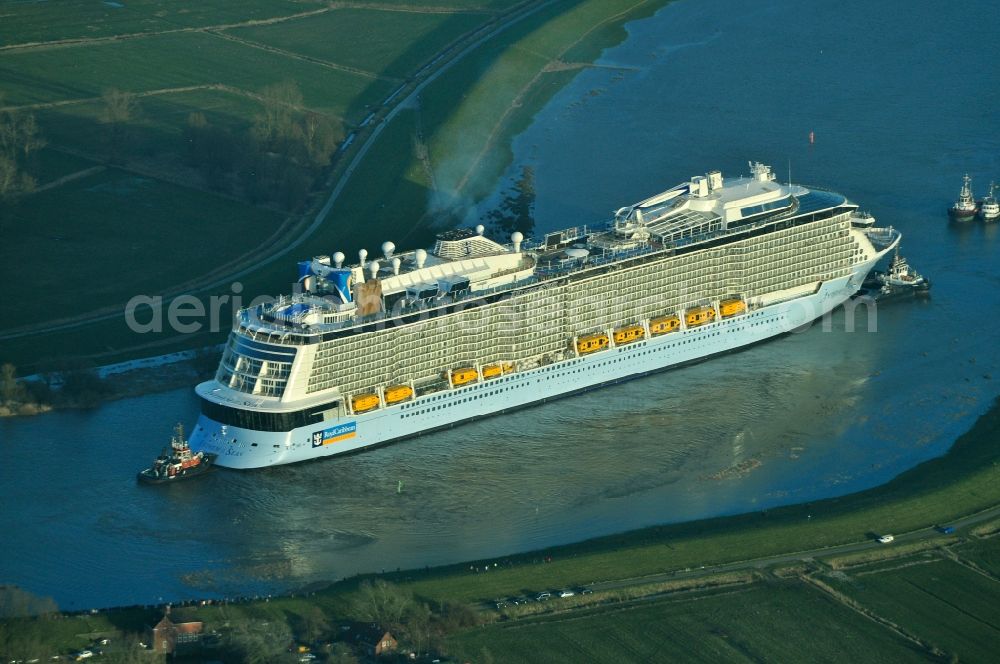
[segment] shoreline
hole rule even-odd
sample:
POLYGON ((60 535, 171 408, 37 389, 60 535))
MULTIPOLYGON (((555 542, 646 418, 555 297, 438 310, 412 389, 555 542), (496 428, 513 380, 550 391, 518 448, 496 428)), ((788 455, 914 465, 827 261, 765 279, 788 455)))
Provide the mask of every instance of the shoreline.
MULTIPOLYGON (((872 532, 895 532, 897 539, 922 539, 936 542, 943 537, 926 531, 954 522, 967 521, 966 530, 1000 531, 1000 451, 994 443, 1000 438, 1000 395, 970 429, 957 438, 944 455, 922 463, 879 486, 843 496, 748 513, 643 528, 552 547, 427 568, 362 574, 333 581, 316 580, 281 594, 220 599, 186 600, 180 606, 305 602, 348 606, 360 583, 378 579, 390 581, 429 601, 479 605, 493 598, 525 593, 524 588, 641 586, 660 583, 666 579, 707 578, 742 567, 756 568, 781 559, 850 559, 858 554, 843 551, 874 542, 872 532)), ((63 612, 63 615, 108 614, 161 609, 164 604, 134 604, 63 612)), ((897 548, 873 547, 875 555, 899 556, 911 550, 905 544, 897 548)))
MULTIPOLYGON (((184 388, 193 389, 196 384, 214 375, 214 367, 209 371, 199 353, 205 351, 216 351, 216 346, 201 351, 183 352, 98 367, 89 370, 100 380, 101 391, 83 399, 66 402, 17 402, 0 405, 0 419, 26 418, 71 410, 86 410, 101 407, 105 404, 127 398, 138 397, 184 388)), ((43 377, 38 374, 19 379, 22 383, 31 381, 44 382, 43 377)))

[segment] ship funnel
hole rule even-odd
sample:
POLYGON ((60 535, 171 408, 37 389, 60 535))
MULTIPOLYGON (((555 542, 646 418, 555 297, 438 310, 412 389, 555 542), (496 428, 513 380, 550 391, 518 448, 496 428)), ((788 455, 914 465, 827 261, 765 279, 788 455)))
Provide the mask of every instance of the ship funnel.
POLYGON ((312 274, 312 261, 298 261, 298 281, 301 282, 308 276, 312 274))
POLYGON ((513 253, 520 253, 521 249, 521 244, 523 241, 523 235, 520 231, 516 231, 511 234, 511 240, 513 247, 513 253))
POLYGON ((345 259, 345 255, 341 252, 337 250, 332 257, 336 268, 341 268, 345 259))
POLYGON ((475 231, 477 235, 482 236, 484 234, 485 228, 482 224, 475 226, 475 231))
POLYGON ((330 272, 326 275, 326 279, 331 283, 334 289, 339 295, 342 302, 346 304, 353 302, 352 287, 352 271, 349 269, 339 269, 330 272))
POLYGON ((414 253, 415 262, 418 269, 423 268, 427 257, 427 252, 423 249, 417 249, 414 253))
POLYGON ((376 260, 374 260, 370 263, 369 268, 370 274, 372 279, 377 278, 378 272, 380 268, 380 263, 376 260))
POLYGON ((384 256, 386 260, 391 259, 393 253, 396 247, 394 243, 390 241, 387 241, 382 244, 381 248, 384 256))
POLYGON ((399 275, 400 267, 402 262, 399 257, 393 257, 391 261, 394 276, 395 275, 399 275))
POLYGON ((368 255, 368 251, 365 249, 360 249, 358 254, 360 261, 360 265, 364 265, 368 255))

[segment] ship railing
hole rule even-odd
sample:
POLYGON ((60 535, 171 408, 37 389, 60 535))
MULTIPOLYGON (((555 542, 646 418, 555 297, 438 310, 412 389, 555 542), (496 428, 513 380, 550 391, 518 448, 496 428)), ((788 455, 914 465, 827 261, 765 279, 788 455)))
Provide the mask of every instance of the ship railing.
POLYGON ((887 247, 896 241, 902 234, 891 226, 887 228, 873 228, 863 229, 864 233, 876 248, 882 248, 887 247))
POLYGON ((637 248, 619 251, 613 251, 605 250, 602 254, 581 259, 567 259, 549 267, 539 266, 535 267, 535 274, 541 277, 550 278, 572 273, 584 268, 595 267, 614 262, 618 262, 658 251, 659 247, 651 243, 637 248))

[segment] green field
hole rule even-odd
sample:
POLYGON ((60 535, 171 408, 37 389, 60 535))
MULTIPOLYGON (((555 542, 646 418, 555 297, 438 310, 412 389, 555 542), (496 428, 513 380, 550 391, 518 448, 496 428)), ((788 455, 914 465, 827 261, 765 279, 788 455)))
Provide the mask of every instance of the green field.
POLYGON ((448 640, 448 651, 462 660, 482 661, 484 651, 498 662, 797 662, 925 662, 928 658, 903 639, 804 584, 786 583, 748 587, 733 591, 651 601, 621 609, 612 608, 494 625, 465 632, 448 640))
POLYGON ((363 9, 339 9, 322 15, 267 25, 245 27, 226 31, 232 36, 379 75, 402 77, 410 75, 460 35, 481 26, 493 16, 487 13, 428 13, 363 9))
POLYGON ((125 0, 121 2, 103 2, 91 0, 60 0, 56 2, 4 2, 0 11, 0 48, 14 45, 72 39, 89 39, 183 29, 281 17, 321 8, 324 3, 298 0, 242 0, 237 3, 227 0, 202 0, 195 2, 152 0, 125 0))
POLYGON ((838 589, 884 618, 923 638, 937 648, 958 655, 962 662, 995 662, 1000 636, 1000 581, 982 576, 953 561, 935 560, 930 562, 859 576, 856 572, 850 581, 835 584, 838 589))
POLYGON ((13 209, 18 221, 5 229, 5 242, 0 243, 0 279, 9 302, 17 302, 0 312, 0 329, 16 327, 55 317, 64 317, 94 309, 94 302, 123 302, 137 294, 160 294, 164 288, 204 274, 212 264, 256 247, 278 229, 284 218, 276 213, 115 169, 106 169, 39 195, 27 205, 13 209))
POLYGON ((995 536, 990 539, 970 542, 961 548, 961 557, 1000 580, 1000 538, 995 536))
POLYGON ((18 106, 98 98, 107 87, 135 93, 199 86, 221 85, 254 94, 266 86, 288 80, 296 81, 309 108, 343 118, 360 120, 364 105, 379 102, 392 88, 387 82, 254 48, 205 32, 186 32, 150 36, 140 39, 103 42, 91 45, 20 50, 0 54, 0 85, 8 105, 18 106))

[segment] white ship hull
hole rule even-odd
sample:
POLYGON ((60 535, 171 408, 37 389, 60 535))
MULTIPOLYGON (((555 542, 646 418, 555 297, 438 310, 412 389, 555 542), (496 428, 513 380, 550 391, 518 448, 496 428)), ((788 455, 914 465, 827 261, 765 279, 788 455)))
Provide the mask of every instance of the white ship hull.
POLYGON ((873 266, 890 248, 857 265, 850 275, 823 283, 812 293, 752 310, 738 316, 671 333, 466 386, 425 395, 414 400, 362 414, 337 417, 286 432, 262 432, 220 424, 202 414, 189 441, 193 449, 218 454, 217 466, 244 469, 272 466, 344 454, 575 393, 684 364, 758 343, 808 324, 842 304, 855 294, 873 266))

